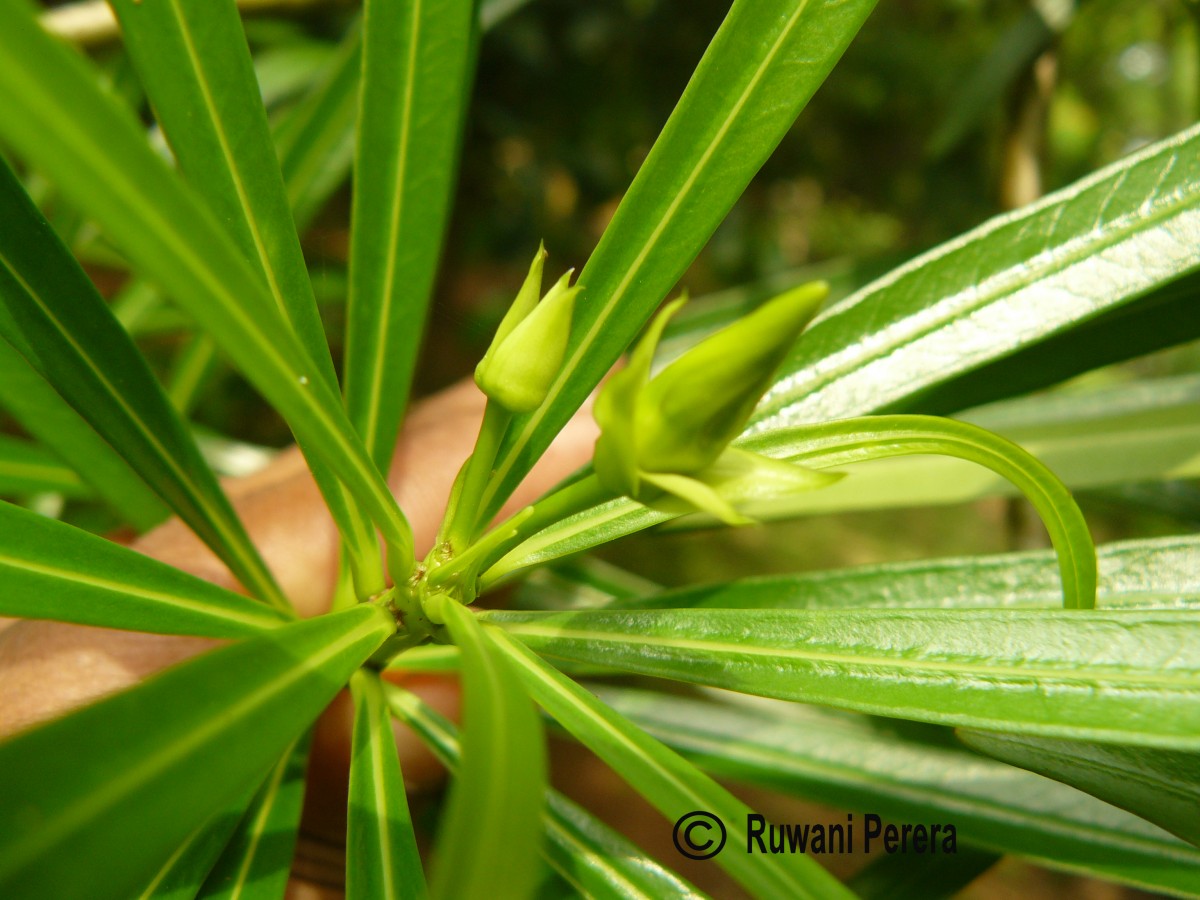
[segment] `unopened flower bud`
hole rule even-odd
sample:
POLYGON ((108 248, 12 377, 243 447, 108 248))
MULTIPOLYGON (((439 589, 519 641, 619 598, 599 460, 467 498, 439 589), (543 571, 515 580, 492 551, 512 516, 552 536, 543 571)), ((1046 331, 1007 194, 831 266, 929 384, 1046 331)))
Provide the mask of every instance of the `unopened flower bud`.
POLYGON ((574 301, 580 290, 579 286, 568 286, 572 271, 568 271, 547 293, 540 303, 536 300, 540 290, 544 250, 539 248, 526 280, 512 306, 502 321, 489 349, 476 368, 475 381, 489 398, 514 413, 530 412, 542 403, 561 368, 569 337, 574 301))
POLYGON ((670 304, 658 315, 632 353, 627 367, 612 376, 596 400, 595 417, 602 430, 595 449, 594 465, 599 481, 610 489, 663 509, 682 502, 686 507, 708 512, 733 525, 748 521, 732 504, 756 498, 756 491, 768 490, 776 494, 815 489, 838 479, 834 476, 729 448, 746 423, 782 361, 827 294, 827 285, 816 283, 791 290, 690 349, 651 380, 651 359, 663 330, 682 300, 670 304))

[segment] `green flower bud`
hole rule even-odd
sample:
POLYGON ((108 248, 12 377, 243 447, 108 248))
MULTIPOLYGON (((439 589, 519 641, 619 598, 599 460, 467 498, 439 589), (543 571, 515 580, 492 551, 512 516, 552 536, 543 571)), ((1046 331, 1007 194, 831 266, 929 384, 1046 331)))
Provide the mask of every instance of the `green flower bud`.
POLYGON ((715 460, 744 427, 784 359, 829 292, 825 283, 814 283, 794 289, 769 302, 731 326, 706 339, 674 361, 646 385, 638 402, 634 427, 640 441, 639 466, 648 471, 688 473, 701 470, 715 460))
POLYGON ((568 341, 574 302, 581 288, 568 285, 573 270, 567 272, 547 293, 540 303, 536 301, 540 288, 544 251, 540 247, 526 280, 512 306, 501 323, 491 345, 475 371, 475 382, 491 400, 513 413, 529 412, 537 408, 548 394, 551 384, 561 369, 568 341))
MULTIPOLYGON (((695 476, 715 464, 745 425, 780 364, 829 291, 824 283, 815 283, 796 288, 767 303, 749 315, 696 345, 650 379, 653 352, 669 319, 683 301, 671 303, 657 316, 631 355, 628 366, 610 379, 595 402, 595 418, 602 428, 593 459, 597 476, 607 488, 641 500, 641 482, 654 476, 695 476)), ((654 486, 677 495, 658 477, 654 486)))

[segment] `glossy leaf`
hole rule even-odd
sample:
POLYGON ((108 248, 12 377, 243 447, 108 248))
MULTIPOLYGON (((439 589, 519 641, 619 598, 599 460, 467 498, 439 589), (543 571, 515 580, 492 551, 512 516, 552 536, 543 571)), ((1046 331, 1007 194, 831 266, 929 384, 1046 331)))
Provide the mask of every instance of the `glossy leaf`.
POLYGON ((200 825, 258 784, 294 737, 315 718, 354 671, 396 629, 394 620, 375 606, 365 606, 291 625, 254 639, 217 650, 168 671, 135 688, 0 744, 0 792, 5 798, 6 813, 0 824, 0 890, 5 896, 122 898, 146 884, 167 856, 200 825))
POLYGON ((475 2, 437 3, 400 0, 367 0, 364 10, 363 71, 354 178, 344 390, 349 414, 381 472, 388 470, 410 389, 448 215, 477 42, 475 2))
POLYGON ((724 609, 555 613, 487 612, 483 620, 503 627, 533 649, 549 657, 755 694, 933 723, 1184 750, 1200 750, 1200 648, 1193 611, 1129 610, 1125 611, 941 609, 865 610, 728 610, 724 609))
POLYGON ((0 333, 126 461, 259 598, 283 609, 289 606, 215 479, 140 353, 85 274, 34 205, 9 167, 0 163, 0 216, 9 224, 0 236, 0 333))
POLYGON ((311 731, 290 746, 270 771, 249 805, 220 856, 203 884, 198 897, 227 900, 273 900, 283 895, 291 868, 303 804, 310 737, 311 731))
POLYGON ((260 91, 235 0, 171 0, 146 4, 139 0, 113 0, 112 6, 120 22, 125 49, 133 61, 181 172, 198 191, 238 244, 246 258, 262 270, 273 303, 288 320, 318 371, 333 383, 334 372, 271 139, 260 91))
POLYGON ((730 852, 721 853, 713 858, 756 897, 839 898, 853 896, 807 855, 752 856, 739 850, 747 845, 746 822, 749 809, 727 791, 569 679, 553 670, 512 638, 501 632, 495 640, 517 667, 525 684, 538 703, 559 723, 606 762, 672 822, 693 810, 712 812, 726 826, 730 852))
MULTIPOLYGON (((140 0, 116 0, 113 4, 121 23, 125 45, 139 71, 181 170, 233 237, 245 258, 263 275, 273 305, 296 334, 316 374, 335 392, 338 384, 295 227, 238 11, 233 0, 182 0, 144 5, 140 0)), ((371 596, 386 588, 374 532, 357 509, 351 506, 321 455, 301 436, 300 445, 346 543, 360 596, 371 596)))
POLYGON ((6 503, 0 503, 0 530, 6 537, 0 552, 0 571, 5 589, 0 592, 0 615, 64 621, 138 631, 217 637, 248 637, 288 621, 285 613, 226 590, 143 555, 73 527, 6 503))
MULTIPOLYGON (((872 812, 894 822, 950 823, 956 827, 959 854, 970 847, 1027 858, 1051 867, 1178 896, 1193 896, 1200 888, 1200 852, 1154 826, 1072 788, 966 751, 941 729, 774 702, 750 701, 728 695, 701 700, 646 691, 606 687, 598 689, 602 699, 641 727, 716 775, 792 794, 855 813, 855 838, 860 851, 865 835, 863 813, 872 812)), ((927 874, 933 876, 951 857, 909 856, 923 861, 927 874)))
POLYGON ((45 492, 56 492, 72 498, 90 496, 91 490, 73 470, 66 466, 53 454, 31 442, 0 435, 0 496, 11 496, 45 492))
POLYGON ((33 162, 48 173, 79 208, 97 221, 139 271, 155 280, 209 332, 288 421, 298 438, 320 454, 380 527, 395 570, 406 572, 412 559, 411 531, 351 426, 334 391, 320 375, 274 305, 263 281, 209 211, 150 148, 134 118, 100 89, 85 62, 41 32, 24 1, 0 7, 0 97, 11 112, 0 121, 0 133, 33 162))
POLYGON ((990 756, 1070 785, 1132 812, 1195 845, 1200 845, 1200 754, 1052 740, 997 733, 966 731, 959 735, 967 745, 990 756))
POLYGON ((761 0, 736 0, 578 280, 583 287, 565 365, 542 408, 515 421, 497 461, 497 475, 481 518, 490 518, 596 384, 618 358, 690 264, 828 74, 874 6, 874 0, 761 0))
POLYGON ((346 897, 350 900, 389 900, 402 897, 424 897, 428 895, 411 819, 390 718, 379 679, 372 673, 360 671, 350 680, 355 712, 350 778, 347 840, 346 897))
POLYGON ((886 409, 918 395, 924 389, 1012 353, 1137 298, 1190 272, 1197 264, 1192 248, 1200 221, 1200 128, 1193 128, 1151 146, 1029 206, 997 218, 917 258, 831 308, 811 326, 750 425, 750 433, 886 409))
POLYGON ((462 757, 439 832, 431 895, 442 900, 485 896, 499 884, 513 898, 531 896, 541 872, 537 857, 541 836, 541 803, 546 781, 546 751, 541 720, 506 658, 480 626, 475 615, 453 599, 445 597, 440 605, 449 634, 462 653, 463 712, 462 757), (479 841, 479 835, 503 835, 504 840, 479 841))
MULTIPOLYGON (((662 592, 647 591, 635 599, 586 585, 581 589, 599 606, 607 592, 610 608, 694 608, 850 609, 883 608, 1052 608, 1061 605, 1061 590, 1055 554, 1049 551, 1026 552, 864 566, 837 570, 745 578, 725 583, 693 586, 662 592)), ((1113 543, 1098 547, 1098 609, 1154 608, 1200 610, 1200 537, 1182 536, 1113 543)), ((560 574, 557 586, 559 592, 573 592, 565 576, 560 574)), ((543 578, 540 591, 553 590, 543 578)))
MULTIPOLYGON (((543 856, 559 875, 584 895, 599 898, 644 898, 650 900, 673 898, 704 898, 702 894, 681 878, 647 857, 633 844, 556 791, 548 789, 545 795, 543 856)), ((385 682, 384 689, 393 713, 413 729, 444 765, 453 771, 459 763, 459 748, 455 726, 411 692, 385 682)))
POLYGON ((27 432, 74 470, 111 509, 138 530, 147 530, 167 517, 169 509, 119 455, 58 394, 7 341, 0 337, 0 406, 27 432))

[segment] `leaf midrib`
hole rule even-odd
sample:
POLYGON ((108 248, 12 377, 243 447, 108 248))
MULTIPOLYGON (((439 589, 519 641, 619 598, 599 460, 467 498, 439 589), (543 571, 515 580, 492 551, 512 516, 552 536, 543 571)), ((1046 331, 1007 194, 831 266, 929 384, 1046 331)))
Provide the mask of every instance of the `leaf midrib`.
MULTIPOLYGON (((1110 681, 1109 686, 1126 689, 1147 685, 1159 685, 1179 692, 1200 694, 1199 669, 1186 669, 1175 677, 1146 672, 1133 676, 1109 666, 1090 668, 1087 674, 1079 674, 1075 663, 1069 660, 1061 660, 1062 670, 1048 662, 1028 663, 1020 665, 975 665, 936 660, 912 659, 862 653, 842 653, 826 650, 801 650, 789 647, 768 647, 684 638, 660 634, 641 634, 552 627, 525 623, 507 623, 498 618, 497 622, 509 633, 546 638, 620 645, 649 645, 664 650, 675 649, 713 655, 764 657, 777 661, 793 661, 797 664, 812 662, 827 662, 850 668, 875 667, 933 671, 977 676, 1000 676, 1016 681, 1043 679, 1069 683, 1089 684, 1099 680, 1110 681), (1112 686, 1113 679, 1121 683, 1112 686)), ((667 657, 670 662, 687 662, 677 657, 667 657)), ((547 655, 564 656, 546 648, 547 655)), ((618 664, 615 658, 605 657, 610 664, 618 664)))

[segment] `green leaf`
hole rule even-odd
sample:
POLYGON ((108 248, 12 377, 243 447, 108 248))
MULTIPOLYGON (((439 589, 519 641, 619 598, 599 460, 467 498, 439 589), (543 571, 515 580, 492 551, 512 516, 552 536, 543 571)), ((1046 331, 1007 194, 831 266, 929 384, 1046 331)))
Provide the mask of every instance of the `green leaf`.
POLYGON ((205 383, 209 381, 217 367, 217 348, 212 338, 206 334, 199 334, 192 337, 174 359, 167 383, 167 394, 173 406, 185 417, 189 416, 205 383))
POLYGON ((752 422, 749 433, 887 409, 919 395, 922 390, 1019 350, 1137 298, 1197 268, 1192 238, 1200 212, 1200 128, 1193 128, 1147 148, 1029 206, 995 219, 909 262, 830 309, 810 327, 752 422))
POLYGON ((304 798, 310 731, 295 741, 272 768, 243 815, 227 845, 204 882, 198 897, 229 900, 275 899, 283 895, 291 869, 304 798))
MULTIPOLYGON (((666 900, 670 898, 703 898, 703 894, 678 876, 644 855, 640 849, 556 791, 547 789, 543 821, 546 837, 542 851, 548 863, 582 895, 599 898, 644 898, 648 900, 666 900)), ((454 725, 412 693, 385 682, 384 688, 393 713, 415 731, 445 766, 454 771, 459 761, 459 746, 454 725)))
POLYGON ((278 629, 258 638, 226 647, 174 668, 137 687, 0 744, 0 790, 7 811, 0 824, 0 894, 13 897, 126 897, 147 883, 167 856, 201 824, 259 783, 295 736, 315 718, 349 677, 395 629, 395 620, 375 606, 363 606, 278 629))
POLYGON ((946 900, 959 895, 961 891, 1002 859, 998 854, 969 847, 957 847, 955 855, 942 855, 934 865, 921 856, 898 854, 879 857, 854 875, 847 885, 863 900, 946 900))
MULTIPOLYGON (((661 740, 716 775, 788 793, 855 814, 855 840, 861 851, 864 823, 861 813, 872 812, 894 822, 950 823, 956 826, 959 855, 969 846, 1027 858, 1047 866, 1177 896, 1195 896, 1200 890, 1200 852, 1145 821, 1074 789, 964 750, 945 730, 777 702, 751 701, 728 694, 702 700, 626 688, 598 687, 601 699, 661 740)), ((952 858, 914 857, 925 861, 926 874, 931 876, 952 858)))
POLYGON ((964 731, 959 736, 969 746, 990 756, 1070 785, 1132 812, 1200 847, 1200 754, 1045 739, 986 732, 964 731))
POLYGON ((336 396, 274 305, 263 280, 197 196, 186 188, 148 144, 134 118, 99 87, 86 63, 42 32, 24 1, 0 7, 0 99, 11 112, 0 121, 0 134, 51 176, 72 201, 99 224, 141 272, 155 280, 205 328, 287 420, 299 440, 318 452, 380 527, 394 568, 403 578, 412 560, 411 532, 378 471, 373 466, 336 396))
POLYGON ((355 712, 350 776, 347 844, 346 895, 349 900, 386 900, 402 897, 424 897, 428 895, 409 810, 391 722, 379 678, 373 673, 360 671, 350 680, 355 712))
POLYGON ((75 471, 66 466, 52 453, 31 442, 0 434, 0 496, 46 492, 55 492, 71 498, 91 496, 91 491, 75 471))
POLYGON ((125 48, 134 63, 182 174, 198 191, 250 261, 262 270, 272 300, 291 325, 322 376, 334 382, 334 371, 274 150, 258 83, 235 0, 167 0, 148 4, 137 0, 111 0, 120 23, 125 48))
MULTIPOLYGON (((247 260, 262 272, 272 303, 296 333, 315 371, 334 392, 338 383, 305 264, 236 4, 231 0, 183 0, 146 4, 138 0, 113 0, 128 51, 138 69, 183 174, 226 227, 247 260)), ((359 594, 364 597, 380 592, 387 586, 379 563, 377 537, 357 509, 351 507, 320 453, 301 438, 301 448, 347 544, 359 594)))
POLYGON ((754 857, 740 850, 747 845, 746 820, 750 810, 727 791, 570 680, 550 668, 519 643, 503 633, 496 634, 495 643, 518 668, 523 681, 538 703, 557 721, 622 776, 672 822, 696 810, 712 813, 725 825, 730 850, 713 858, 756 897, 839 898, 853 896, 830 875, 807 856, 794 855, 754 857))
POLYGON ((532 702, 519 683, 506 656, 494 645, 494 637, 483 630, 472 612, 444 594, 440 608, 450 635, 462 653, 463 711, 462 758, 439 832, 432 896, 445 899, 486 896, 500 885, 506 897, 531 897, 541 874, 537 856, 541 839, 541 801, 546 785, 546 751, 542 726, 532 702))
MULTIPOLYGON (((578 589, 566 573, 559 573, 553 587, 544 578, 533 590, 566 599, 581 591, 595 604, 617 608, 770 608, 774 609, 925 608, 1052 608, 1061 605, 1061 588, 1055 554, 1049 550, 943 559, 854 567, 846 569, 749 578, 658 592, 648 589, 639 596, 611 592, 589 583, 578 589)), ((1098 609, 1167 608, 1200 610, 1200 537, 1183 536, 1112 543, 1098 547, 1098 609)))
POLYGON ((578 280, 582 291, 566 362, 543 407, 515 421, 497 461, 497 474, 481 518, 490 518, 627 346, 687 268, 825 78, 872 9, 876 0, 736 0, 578 280))
POLYGON ((279 121, 274 131, 275 145, 296 229, 303 234, 329 197, 348 177, 354 160, 362 49, 361 20, 355 19, 348 27, 336 54, 315 78, 312 88, 279 121))
POLYGON ((439 3, 426 0, 367 0, 364 13, 363 75, 354 178, 344 389, 349 414, 381 471, 387 472, 408 398, 448 215, 477 43, 475 2, 439 3))
POLYGON ((892 405, 889 411, 943 414, 1039 389, 1106 365, 1130 359, 1200 338, 1200 271, 1160 285, 1143 296, 1078 323, 1036 343, 1026 344, 1008 355, 997 357, 977 368, 953 376, 892 405))
POLYGON ((1135 610, 1099 611, 1060 610, 918 609, 886 610, 715 610, 558 612, 486 612, 483 620, 503 627, 538 652, 554 658, 782 699, 814 703, 931 723, 1186 750, 1200 749, 1200 650, 1193 611, 1135 610))
POLYGON ((180 844, 156 873, 142 892, 137 895, 137 900, 194 900, 241 819, 252 798, 245 795, 198 828, 180 844))
POLYGON ((251 592, 280 609, 289 606, 187 431, 167 399, 146 362, 92 284, 26 194, 12 170, 0 162, 0 216, 9 224, 0 235, 0 332, 57 391, 97 431, 220 558, 251 592))
POLYGON ((170 510, 130 467, 58 394, 7 341, 0 337, 0 406, 27 432, 74 470, 111 509, 138 530, 147 530, 167 517, 170 510))
POLYGON ((216 637, 247 637, 288 621, 285 613, 226 590, 136 552, 57 521, 5 503, 0 503, 0 532, 6 536, 0 552, 0 576, 5 587, 0 593, 0 615, 64 621, 138 631, 216 637))

